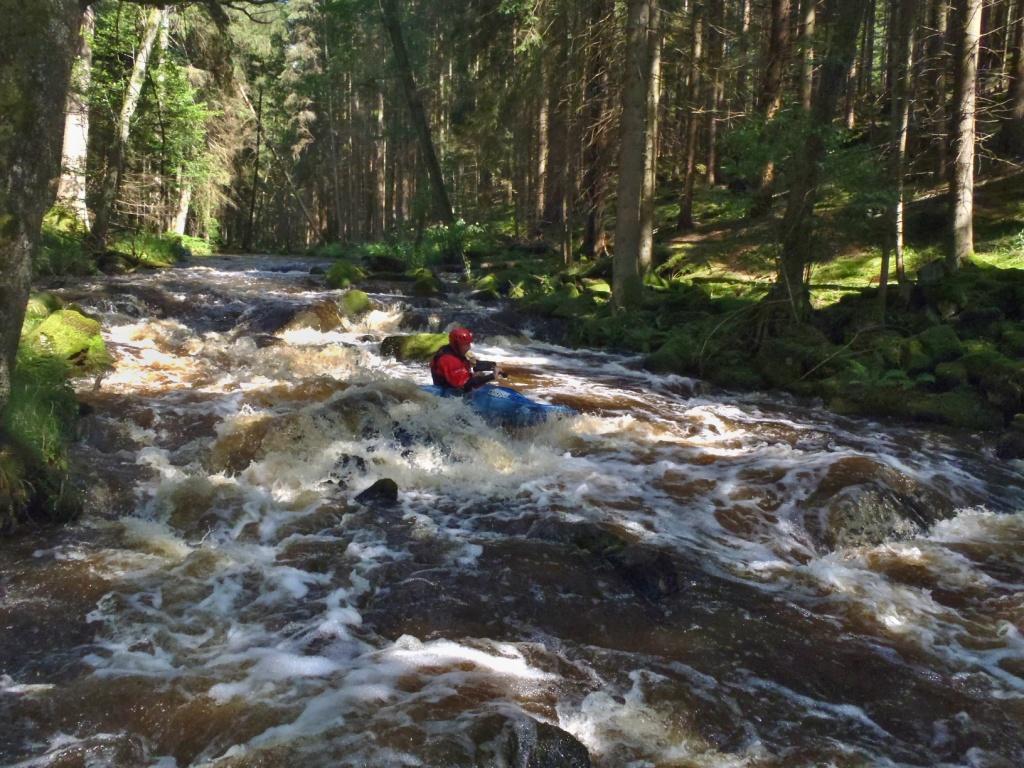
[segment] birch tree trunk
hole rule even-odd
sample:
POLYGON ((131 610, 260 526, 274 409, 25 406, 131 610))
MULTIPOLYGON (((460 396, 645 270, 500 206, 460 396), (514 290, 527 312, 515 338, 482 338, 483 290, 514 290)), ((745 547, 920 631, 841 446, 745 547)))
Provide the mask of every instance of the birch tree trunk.
POLYGON ((97 205, 90 237, 95 248, 99 250, 105 247, 113 206, 116 200, 122 178, 131 131, 131 123, 139 102, 150 58, 168 12, 163 8, 151 8, 146 13, 143 32, 119 114, 114 126, 114 135, 108 164, 97 205))
POLYGON ((957 33, 958 41, 953 149, 954 155, 951 185, 951 196, 953 230, 952 245, 946 260, 948 271, 956 271, 973 256, 973 206, 975 139, 976 81, 979 52, 983 0, 957 0, 956 6, 957 33))
POLYGON ((73 81, 68 93, 63 141, 61 178, 58 188, 57 199, 71 210, 84 228, 88 229, 92 221, 86 202, 86 170, 88 153, 89 109, 87 95, 91 79, 92 55, 91 39, 95 26, 95 12, 89 7, 83 14, 78 55, 73 70, 73 81))

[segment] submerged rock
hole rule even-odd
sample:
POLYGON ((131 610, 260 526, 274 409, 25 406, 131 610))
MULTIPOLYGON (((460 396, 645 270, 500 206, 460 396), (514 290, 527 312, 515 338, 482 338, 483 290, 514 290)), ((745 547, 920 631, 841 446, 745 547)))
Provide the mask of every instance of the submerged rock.
POLYGON ((355 501, 365 505, 371 506, 376 505, 383 506, 396 504, 398 500, 398 487, 394 480, 387 478, 382 478, 360 493, 355 497, 355 501))
POLYGON ((510 768, 590 768, 591 762, 588 751, 584 745, 569 733, 555 726, 526 717, 522 719, 510 720, 506 726, 503 739, 507 762, 510 768))

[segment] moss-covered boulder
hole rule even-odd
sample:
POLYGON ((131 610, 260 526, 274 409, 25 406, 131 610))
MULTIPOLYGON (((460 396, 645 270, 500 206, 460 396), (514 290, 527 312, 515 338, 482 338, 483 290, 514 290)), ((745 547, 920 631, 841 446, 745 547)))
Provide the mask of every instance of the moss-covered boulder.
POLYGON ((944 393, 931 393, 909 388, 881 385, 866 385, 849 389, 842 395, 829 402, 832 409, 842 414, 869 416, 889 416, 901 419, 933 423, 974 430, 987 430, 999 428, 1004 424, 1003 414, 975 389, 962 387, 944 393))
POLYGON ((939 363, 935 369, 934 374, 937 386, 943 390, 947 390, 967 386, 969 382, 966 367, 962 362, 957 361, 939 363))
POLYGON ((436 296, 443 292, 443 285, 440 280, 431 270, 424 268, 420 268, 407 273, 413 280, 412 292, 415 296, 422 297, 431 297, 436 296))
POLYGON ((370 311, 374 308, 373 302, 365 292, 355 289, 350 289, 340 298, 340 307, 345 316, 351 318, 358 317, 370 311))
POLYGON ((1003 355, 991 347, 979 345, 960 359, 968 374, 969 381, 982 391, 989 402, 1001 409, 1008 419, 1024 409, 1024 364, 1003 355))
POLYGON ((53 312, 62 308, 63 302, 53 294, 45 292, 31 294, 28 302, 26 306, 26 319, 41 319, 46 317, 53 312))
POLYGON ((329 288, 340 289, 346 288, 362 280, 366 277, 365 271, 358 266, 346 261, 339 261, 332 265, 327 272, 326 277, 326 282, 329 288))
POLYGON ((921 344, 923 349, 935 364, 951 361, 961 357, 964 353, 964 345, 951 326, 945 325, 936 325, 919 334, 916 338, 921 344))
MULTIPOLYGON (((764 339, 755 359, 758 375, 773 386, 783 388, 811 375, 823 378, 830 372, 826 369, 829 361, 836 359, 834 348, 820 331, 810 326, 802 325, 787 328, 784 333, 764 339)), ((741 357, 747 361, 747 367, 751 367, 749 354, 741 357)))
POLYGON ((1000 347, 1004 353, 1018 357, 1024 357, 1024 327, 1017 325, 1013 325, 1002 330, 1000 342, 1000 347))
POLYGON ((422 333, 409 335, 391 336, 384 339, 381 344, 381 355, 393 357, 401 361, 429 360, 437 350, 448 343, 448 335, 444 333, 422 333))
POLYGON ((50 314, 25 337, 25 342, 33 346, 42 354, 50 354, 71 364, 76 371, 84 373, 97 371, 110 366, 111 360, 101 336, 99 322, 71 309, 60 309, 50 314))

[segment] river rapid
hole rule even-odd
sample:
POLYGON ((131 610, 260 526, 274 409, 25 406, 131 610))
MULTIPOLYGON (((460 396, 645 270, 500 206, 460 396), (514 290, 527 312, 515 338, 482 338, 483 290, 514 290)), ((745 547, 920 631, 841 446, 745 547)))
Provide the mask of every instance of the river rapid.
POLYGON ((78 382, 85 411, 74 459, 88 503, 82 519, 60 530, 27 533, 0 546, 0 764, 11 766, 389 766, 550 768, 591 764, 602 768, 692 766, 1021 766, 1024 754, 1024 466, 997 461, 991 446, 974 437, 843 418, 787 398, 706 391, 695 381, 643 372, 638 359, 546 344, 513 315, 464 300, 410 299, 396 285, 371 288, 377 310, 326 330, 337 293, 324 291, 311 260, 239 257, 214 259, 161 273, 97 279, 57 291, 101 318, 116 367, 102 379, 78 382), (479 356, 503 362, 512 386, 537 399, 571 405, 583 414, 511 433, 485 424, 460 401, 426 395, 427 367, 380 357, 380 339, 395 333, 444 329, 453 320, 474 326, 479 356), (398 504, 358 503, 354 496, 383 477, 398 483, 398 504))

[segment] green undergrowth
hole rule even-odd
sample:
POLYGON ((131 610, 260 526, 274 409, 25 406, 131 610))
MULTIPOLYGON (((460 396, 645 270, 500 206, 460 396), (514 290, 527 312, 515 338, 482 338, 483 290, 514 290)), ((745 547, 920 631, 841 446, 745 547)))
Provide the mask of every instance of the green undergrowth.
MULTIPOLYGON (((774 223, 741 221, 742 206, 717 203, 723 192, 711 196, 706 210, 720 212, 696 234, 663 236, 655 247, 655 269, 648 281, 642 306, 623 315, 610 307, 611 259, 563 267, 552 252, 532 260, 496 261, 488 271, 477 275, 469 286, 478 298, 514 298, 523 310, 564 321, 569 344, 610 348, 643 355, 648 369, 697 377, 726 388, 781 390, 821 400, 840 413, 928 422, 966 429, 990 430, 1021 423, 1024 410, 1024 249, 1024 183, 1017 179, 982 187, 976 226, 977 257, 956 275, 917 280, 921 268, 944 257, 945 208, 940 199, 909 208, 905 261, 907 286, 898 286, 893 263, 886 317, 879 317, 878 280, 882 254, 878 247, 860 241, 870 228, 849 229, 841 215, 826 216, 817 236, 827 243, 809 272, 813 314, 805 325, 781 324, 766 302, 774 279, 778 254, 774 223)), ((670 222, 678 209, 668 202, 658 212, 659 221, 670 222)))
POLYGON ((27 305, 9 402, 0 417, 0 532, 10 532, 20 524, 66 520, 76 513, 79 502, 67 479, 67 450, 78 414, 78 406, 69 381, 73 377, 99 374, 110 366, 111 360, 100 334, 100 323, 73 305, 66 305, 51 293, 38 293, 31 296, 27 305))
POLYGON ((153 233, 133 231, 123 231, 111 235, 105 252, 93 254, 88 247, 88 230, 69 209, 56 205, 45 215, 41 231, 40 246, 33 262, 33 271, 36 276, 77 275, 95 274, 100 271, 113 272, 125 272, 137 269, 165 268, 188 260, 212 255, 214 250, 210 242, 200 238, 172 233, 153 233))

